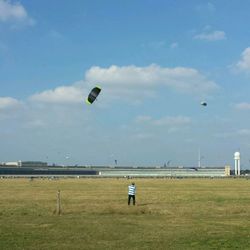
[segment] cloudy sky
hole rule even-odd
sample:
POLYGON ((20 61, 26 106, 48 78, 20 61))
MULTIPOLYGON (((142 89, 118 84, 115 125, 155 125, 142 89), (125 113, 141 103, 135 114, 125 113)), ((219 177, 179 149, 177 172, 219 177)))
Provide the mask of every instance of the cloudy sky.
POLYGON ((118 165, 163 165, 168 162, 172 165, 194 166, 198 165, 198 152, 200 148, 202 165, 211 166, 234 165, 233 152, 240 150, 242 158, 243 168, 250 168, 250 15, 250 2, 246 0, 219 1, 183 0, 129 0, 125 1, 107 0, 41 1, 19 0, 0 0, 0 162, 22 160, 39 160, 62 164, 113 164, 117 160, 118 165), (102 91, 97 101, 92 105, 86 105, 84 100, 94 85, 102 86, 102 91), (207 107, 200 105, 201 101, 207 101, 207 107))

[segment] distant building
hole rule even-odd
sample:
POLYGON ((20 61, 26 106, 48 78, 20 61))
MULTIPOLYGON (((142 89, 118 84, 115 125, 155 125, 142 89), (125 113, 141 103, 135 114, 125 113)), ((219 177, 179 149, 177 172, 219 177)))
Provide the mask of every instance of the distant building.
POLYGON ((21 163, 21 167, 42 167, 40 168, 44 167, 47 167, 48 165, 48 163, 47 162, 37 161, 22 161, 21 163))
POLYGON ((2 164, 3 166, 16 167, 21 167, 21 161, 16 161, 18 162, 6 162, 2 164))
POLYGON ((230 176, 230 169, 229 165, 224 167, 200 167, 202 168, 194 167, 173 167, 169 168, 161 167, 163 168, 153 167, 125 167, 105 168, 99 169, 100 173, 98 174, 104 177, 106 176, 109 177, 120 177, 124 176, 135 177, 223 177, 230 176))
POLYGON ((48 166, 47 162, 37 161, 17 161, 15 162, 8 162, 2 163, 2 166, 15 167, 46 167, 48 166))
POLYGON ((230 176, 230 172, 231 168, 230 166, 225 166, 225 176, 230 176))

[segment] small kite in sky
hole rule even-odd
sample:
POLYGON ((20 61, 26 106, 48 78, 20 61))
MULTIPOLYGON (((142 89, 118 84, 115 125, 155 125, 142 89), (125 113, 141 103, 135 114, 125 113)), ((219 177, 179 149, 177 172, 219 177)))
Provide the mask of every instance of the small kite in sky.
POLYGON ((205 102, 201 102, 202 107, 203 106, 207 106, 207 103, 205 102))
POLYGON ((101 91, 101 88, 98 86, 97 86, 93 88, 86 99, 86 103, 88 104, 92 104, 94 102, 101 91))

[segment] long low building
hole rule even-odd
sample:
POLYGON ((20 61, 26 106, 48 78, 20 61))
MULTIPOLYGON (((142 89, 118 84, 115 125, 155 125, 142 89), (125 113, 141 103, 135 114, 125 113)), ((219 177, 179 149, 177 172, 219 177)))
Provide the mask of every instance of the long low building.
POLYGON ((0 169, 0 176, 5 176, 9 175, 14 176, 61 176, 81 176, 110 177, 169 177, 173 178, 178 177, 223 177, 230 176, 230 166, 220 167, 204 167, 200 168, 192 167, 189 168, 185 167, 173 167, 169 168, 159 167, 143 167, 117 166, 113 167, 105 166, 92 166, 70 167, 52 167, 54 166, 47 167, 43 167, 39 168, 35 166, 33 167, 10 167, 2 166, 0 169))
POLYGON ((23 168, 18 168, 10 167, 12 168, 1 167, 0 170, 0 176, 82 176, 86 175, 95 176, 99 174, 99 172, 95 170, 91 169, 75 169, 69 168, 71 169, 57 168, 23 168))
POLYGON ((128 177, 182 177, 221 177, 230 176, 230 168, 231 167, 228 166, 224 167, 216 167, 198 168, 194 167, 188 168, 137 168, 109 168, 99 169, 99 175, 105 177, 105 176, 114 177, 121 177, 119 176, 128 177))
POLYGON ((31 168, 39 167, 39 168, 43 167, 47 167, 48 165, 48 163, 47 162, 37 161, 23 161, 19 160, 21 161, 11 162, 5 162, 1 163, 1 166, 10 167, 33 167, 31 168))

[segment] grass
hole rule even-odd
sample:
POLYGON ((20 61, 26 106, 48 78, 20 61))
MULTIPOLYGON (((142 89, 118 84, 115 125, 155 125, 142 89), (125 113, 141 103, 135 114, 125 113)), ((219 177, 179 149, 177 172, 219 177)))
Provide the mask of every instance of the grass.
POLYGON ((0 179, 0 249, 8 250, 23 249, 105 249, 250 249, 250 181, 245 179, 134 179, 137 186, 137 205, 128 207, 127 202, 127 186, 132 181, 124 179, 62 179, 56 180, 0 179), (56 199, 59 188, 61 192, 62 214, 57 216, 56 209, 56 199))

